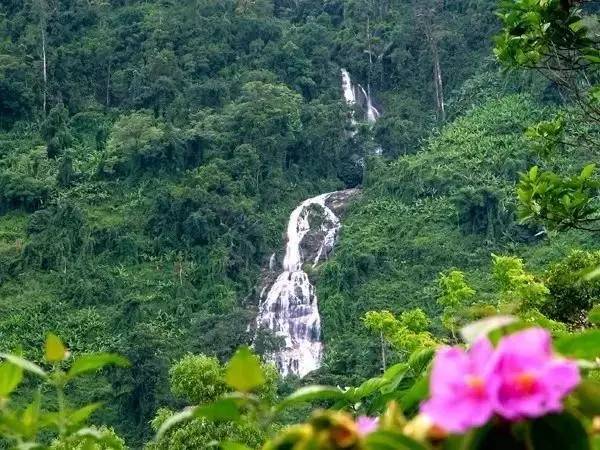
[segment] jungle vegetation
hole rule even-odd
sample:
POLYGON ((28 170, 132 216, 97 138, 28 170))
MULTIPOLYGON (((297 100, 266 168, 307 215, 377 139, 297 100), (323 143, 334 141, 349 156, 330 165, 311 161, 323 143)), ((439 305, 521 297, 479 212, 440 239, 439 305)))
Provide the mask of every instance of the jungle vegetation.
MULTIPOLYGON (((500 310, 563 335, 592 326, 587 314, 600 302, 599 253, 598 132, 599 113, 597 4, 585 1, 497 0, 345 0, 292 2, 287 0, 3 0, 0 11, 0 352, 17 352, 39 364, 63 364, 67 347, 74 357, 93 352, 125 358, 102 360, 127 369, 108 366, 84 379, 65 382, 64 393, 72 404, 105 403, 89 419, 110 437, 109 448, 201 448, 216 440, 236 439, 255 449, 267 438, 256 424, 217 426, 197 418, 158 441, 149 442, 171 413, 189 404, 211 402, 239 386, 225 383, 226 361, 253 338, 247 329, 255 314, 258 282, 270 254, 282 247, 288 213, 308 196, 347 187, 361 187, 361 196, 349 208, 334 255, 311 273, 318 291, 326 352, 322 368, 303 380, 281 379, 266 365, 258 396, 267 403, 305 383, 354 386, 409 358, 414 350, 441 342, 456 343, 461 326, 500 310), (350 121, 350 109, 341 96, 340 68, 369 89, 383 115, 375 125, 350 121), (56 359, 48 358, 48 332, 59 337, 56 359), (383 148, 383 156, 373 156, 375 146, 383 148)), ((22 407, 38 388, 26 379, 12 402, 22 407)), ((297 409, 283 418, 283 422, 304 417, 297 409)), ((55 448, 79 448, 55 441, 55 448)))

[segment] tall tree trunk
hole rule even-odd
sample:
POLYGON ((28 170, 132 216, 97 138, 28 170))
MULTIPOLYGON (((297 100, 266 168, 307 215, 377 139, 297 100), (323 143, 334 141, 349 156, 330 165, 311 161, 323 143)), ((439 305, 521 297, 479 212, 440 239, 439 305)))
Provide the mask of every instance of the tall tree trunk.
POLYGON ((42 107, 44 115, 45 116, 47 112, 48 92, 48 73, 47 50, 46 32, 47 24, 47 14, 48 6, 45 0, 38 0, 32 3, 32 14, 38 18, 39 22, 39 26, 41 45, 42 73, 42 107))
POLYGON ((423 32, 429 46, 433 62, 433 79, 435 98, 437 119, 443 122, 446 117, 443 87, 443 79, 439 55, 438 38, 439 30, 435 30, 440 26, 436 27, 439 13, 444 7, 444 0, 437 0, 433 2, 426 2, 415 0, 413 3, 418 24, 422 27, 423 32))
POLYGON ((367 17, 366 30, 368 48, 369 62, 367 78, 367 94, 370 98, 371 93, 370 92, 371 79, 372 69, 372 53, 371 42, 370 23, 370 19, 368 15, 367 17))
POLYGON ((385 372, 387 369, 387 365, 385 349, 385 342, 383 334, 383 332, 380 332, 381 349, 382 367, 382 372, 385 372))
POLYGON ((436 96, 436 102, 438 117, 443 123, 446 119, 444 98, 443 89, 442 74, 440 64, 438 48, 435 39, 431 38, 430 42, 433 60, 433 68, 434 84, 436 96))
POLYGON ((106 107, 108 108, 110 105, 110 92, 111 72, 111 58, 109 58, 108 63, 107 73, 106 94, 106 107))
POLYGON ((43 109, 44 115, 46 115, 47 109, 47 86, 48 82, 47 71, 46 43, 45 20, 45 16, 40 21, 41 34, 42 48, 42 61, 43 83, 43 109))

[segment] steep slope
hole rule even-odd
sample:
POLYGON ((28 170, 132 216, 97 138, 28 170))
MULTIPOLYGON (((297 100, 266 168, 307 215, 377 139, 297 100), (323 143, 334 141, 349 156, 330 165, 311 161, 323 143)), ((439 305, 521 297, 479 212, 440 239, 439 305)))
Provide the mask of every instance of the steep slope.
MULTIPOLYGON (((28 357, 40 360, 39 346, 48 330, 59 334, 75 353, 106 349, 124 354, 133 362, 131 371, 102 372, 74 401, 101 400, 109 406, 97 420, 115 426, 133 447, 150 434, 148 422, 159 406, 174 403, 166 388, 169 364, 187 352, 202 352, 226 359, 235 347, 252 339, 246 327, 254 319, 247 307, 270 255, 282 246, 287 217, 303 199, 362 183, 362 158, 381 143, 387 155, 415 150, 417 138, 427 133, 435 122, 432 49, 424 46, 412 1, 375 5, 356 2, 251 2, 200 0, 100 1, 55 0, 30 2, 2 1, 0 7, 0 260, 0 348, 7 351, 21 345, 28 357), (378 101, 373 107, 386 111, 387 121, 374 131, 360 123, 352 130, 349 110, 342 97, 340 69, 346 62, 353 77, 378 101)), ((490 1, 459 0, 436 12, 437 24, 455 38, 439 41, 439 53, 449 91, 481 64, 476 55, 489 47, 487 37, 494 25, 490 1), (464 23, 480 24, 464 31, 464 23)))
MULTIPOLYGON (((411 156, 402 157, 388 165, 376 159, 370 161, 367 184, 360 201, 352 206, 344 223, 335 256, 321 268, 317 287, 323 318, 323 334, 325 342, 325 360, 321 376, 331 382, 343 384, 354 382, 379 370, 379 340, 370 337, 360 319, 369 310, 388 309, 397 313, 420 306, 434 318, 439 315, 436 299, 438 273, 454 268, 465 270, 469 282, 484 292, 492 283, 489 273, 491 253, 507 253, 520 255, 538 267, 564 256, 573 248, 598 245, 598 238, 587 234, 569 233, 549 237, 537 235, 538 230, 520 226, 515 219, 515 184, 519 173, 536 161, 523 134, 525 128, 550 113, 523 96, 510 96, 486 102, 444 128, 429 140, 421 152, 411 156)), ((579 152, 559 154, 552 162, 563 171, 575 170, 598 156, 579 152)))

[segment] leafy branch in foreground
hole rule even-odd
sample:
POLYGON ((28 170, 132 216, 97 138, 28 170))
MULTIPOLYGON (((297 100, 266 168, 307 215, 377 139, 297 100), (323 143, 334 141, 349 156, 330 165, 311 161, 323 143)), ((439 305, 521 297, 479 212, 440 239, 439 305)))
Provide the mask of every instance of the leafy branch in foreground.
MULTIPOLYGON (((549 330, 506 316, 488 318, 469 325, 461 334, 467 338, 467 346, 440 347, 431 361, 434 350, 417 350, 405 362, 390 367, 380 376, 366 381, 356 388, 309 386, 301 388, 280 401, 262 401, 255 394, 265 381, 258 358, 247 348, 240 349, 228 364, 225 379, 228 386, 236 391, 225 394, 211 403, 187 408, 165 422, 156 437, 160 439, 187 420, 201 417, 207 420, 238 422, 262 420, 262 427, 276 423, 284 411, 301 404, 318 402, 321 408, 315 409, 306 422, 290 425, 277 432, 263 446, 264 450, 304 449, 409 450, 457 449, 472 450, 487 449, 501 438, 504 448, 536 450, 551 449, 558 441, 567 450, 589 450, 594 440, 594 419, 600 412, 597 400, 600 389, 600 382, 589 376, 598 370, 597 359, 600 355, 600 330, 592 328, 580 333, 562 335, 553 342, 549 330)), ((241 450, 249 448, 243 442, 219 441, 223 450, 241 450)))
POLYGON ((540 173, 537 166, 532 167, 527 173, 522 174, 517 190, 520 202, 519 209, 519 214, 523 222, 541 223, 551 229, 562 230, 571 228, 596 232, 600 231, 600 214, 598 210, 600 182, 593 177, 596 170, 595 164, 590 164, 583 168, 579 175, 568 177, 561 176, 549 171, 540 173))
POLYGON ((109 365, 124 367, 130 365, 126 359, 118 355, 107 353, 94 353, 75 356, 70 364, 71 354, 60 338, 53 334, 48 334, 44 348, 45 363, 43 367, 16 354, 0 353, 3 360, 0 364, 0 436, 10 444, 10 448, 28 449, 32 448, 41 449, 49 448, 48 443, 50 437, 55 440, 51 444, 53 448, 60 448, 70 442, 86 446, 94 443, 117 449, 124 447, 122 441, 108 429, 101 430, 86 426, 86 421, 101 406, 99 402, 76 407, 70 405, 65 394, 65 387, 75 379, 87 374, 95 372, 109 365), (41 382, 32 400, 24 409, 13 408, 12 395, 21 393, 17 390, 22 384, 25 373, 35 377, 41 382), (48 386, 54 393, 54 402, 57 406, 57 410, 46 410, 45 395, 48 386))
POLYGON ((564 94, 577 103, 587 118, 597 123, 600 122, 600 104, 597 100, 598 86, 590 82, 593 78, 593 73, 600 61, 600 47, 594 28, 599 20, 594 14, 586 14, 585 4, 590 2, 578 0, 502 0, 498 13, 503 25, 502 31, 496 38, 495 54, 499 61, 509 68, 524 68, 539 71, 556 83, 564 94))

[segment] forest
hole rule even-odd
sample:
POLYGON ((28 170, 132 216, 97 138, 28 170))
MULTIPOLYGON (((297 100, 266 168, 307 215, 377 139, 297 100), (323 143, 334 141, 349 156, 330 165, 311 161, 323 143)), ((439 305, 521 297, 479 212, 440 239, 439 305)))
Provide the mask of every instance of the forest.
POLYGON ((289 450, 600 450, 600 174, 600 3, 589 0, 2 0, 0 7, 0 449, 289 450))

